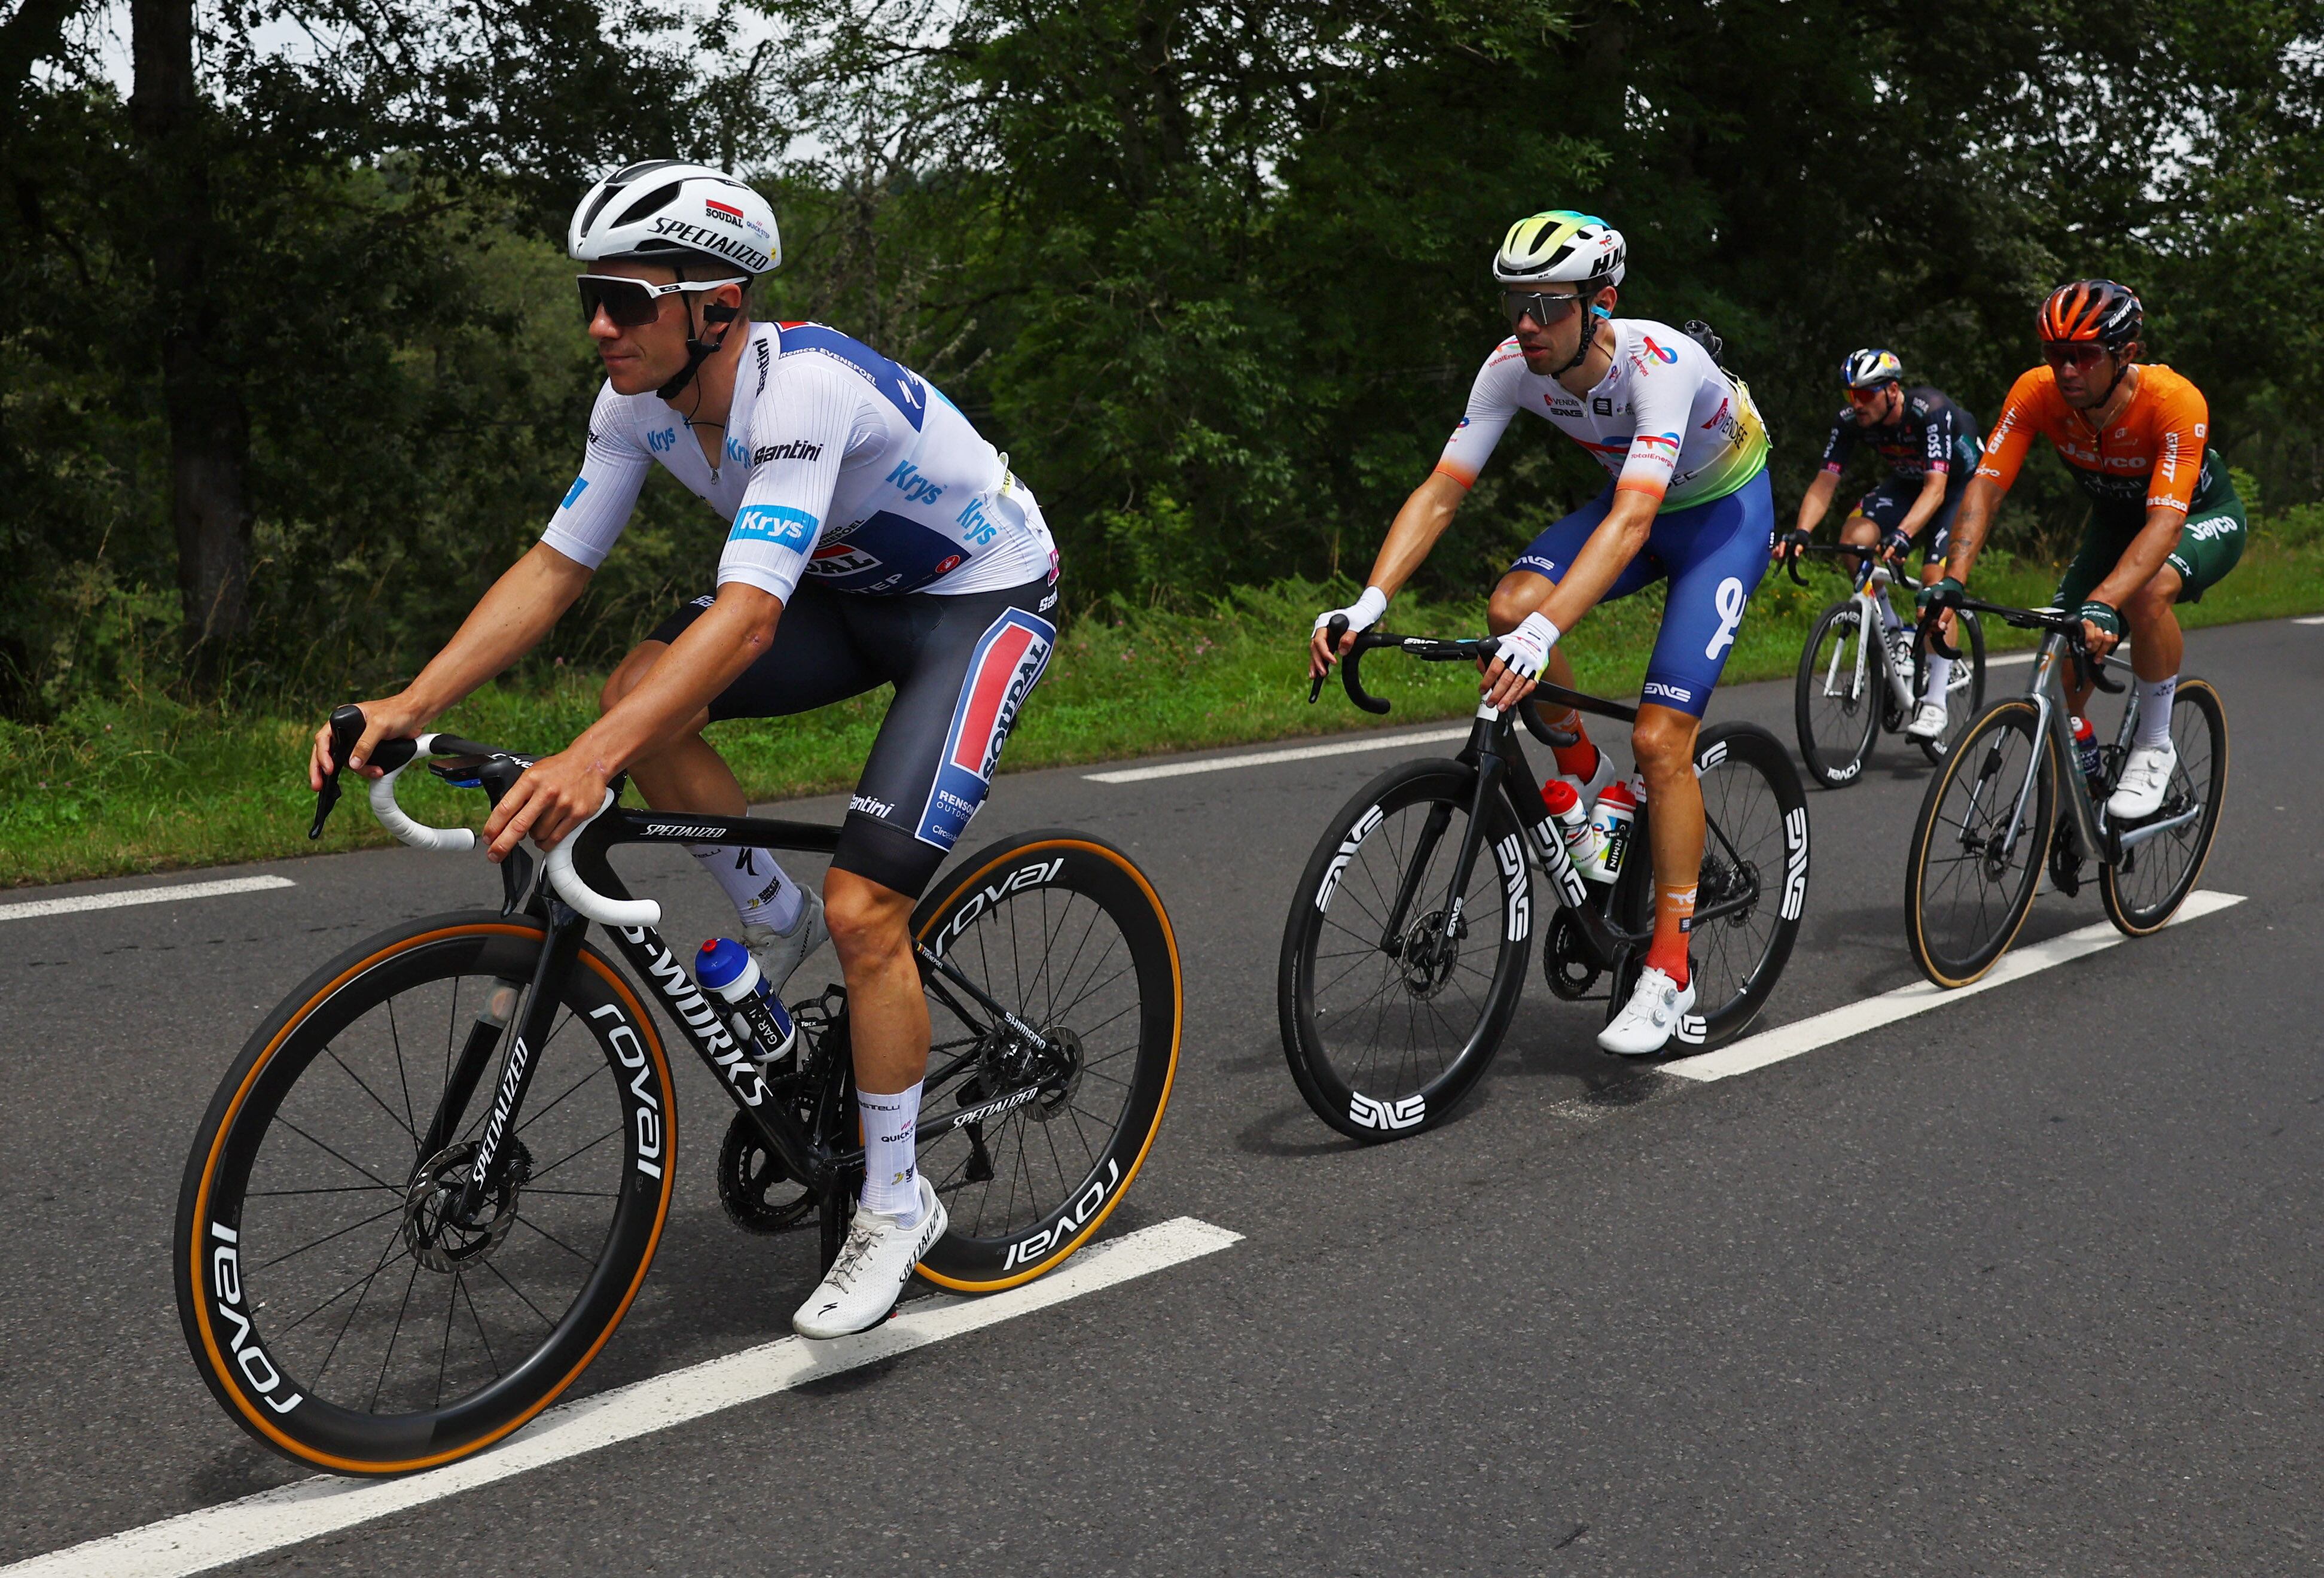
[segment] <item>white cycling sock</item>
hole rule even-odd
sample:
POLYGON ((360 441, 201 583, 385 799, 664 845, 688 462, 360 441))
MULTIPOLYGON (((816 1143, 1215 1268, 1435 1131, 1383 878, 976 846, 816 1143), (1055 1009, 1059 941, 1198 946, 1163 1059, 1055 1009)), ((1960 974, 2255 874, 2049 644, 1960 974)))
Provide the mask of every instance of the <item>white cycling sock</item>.
POLYGON ((732 900, 743 926, 766 925, 788 934, 798 920, 804 900, 801 888, 783 872, 770 853, 763 848, 695 845, 689 850, 732 900))
POLYGON ((1922 697, 1925 701, 1936 701, 1941 703, 1944 699, 1953 660, 1931 653, 1926 661, 1926 678, 1922 697))
POLYGON ((2169 742, 2170 719, 2178 677, 2174 676, 2153 681, 2141 678, 2136 681, 2139 710, 2138 722, 2133 743, 2135 747, 2161 747, 2169 742))
POLYGON ((906 1228, 918 1224, 920 1210, 916 1166, 916 1125, 924 1082, 917 1082, 903 1092, 887 1095, 858 1090, 857 1102, 865 1145, 866 1177, 861 1200, 868 1209, 899 1219, 906 1228))
POLYGON ((1904 623, 1890 598, 1885 593, 1878 600, 1883 616, 1886 629, 1892 632, 1903 628, 1904 623))

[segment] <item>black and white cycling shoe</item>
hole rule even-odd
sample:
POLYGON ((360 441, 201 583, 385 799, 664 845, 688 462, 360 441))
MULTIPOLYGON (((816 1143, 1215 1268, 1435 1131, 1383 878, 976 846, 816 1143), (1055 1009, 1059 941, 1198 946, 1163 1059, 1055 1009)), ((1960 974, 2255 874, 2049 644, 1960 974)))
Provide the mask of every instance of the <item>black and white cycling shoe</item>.
POLYGON ((1694 985, 1677 986, 1665 972, 1650 967, 1642 970, 1628 1004, 1597 1036, 1602 1050, 1624 1057, 1646 1057, 1662 1051, 1676 1030, 1683 1016, 1692 1010, 1695 1000, 1694 985))
POLYGON ((788 934, 763 924, 744 927, 744 942, 769 986, 778 996, 806 958, 828 939, 823 899, 814 889, 802 886, 802 909, 788 934))
POLYGON ((919 1220, 907 1228, 894 1217, 870 1210, 860 1203, 836 1260, 815 1291, 794 1314, 792 1325, 800 1335, 813 1339, 836 1338, 875 1326, 890 1314, 918 1262, 948 1229, 947 1212, 925 1177, 917 1179, 921 1209, 919 1220))

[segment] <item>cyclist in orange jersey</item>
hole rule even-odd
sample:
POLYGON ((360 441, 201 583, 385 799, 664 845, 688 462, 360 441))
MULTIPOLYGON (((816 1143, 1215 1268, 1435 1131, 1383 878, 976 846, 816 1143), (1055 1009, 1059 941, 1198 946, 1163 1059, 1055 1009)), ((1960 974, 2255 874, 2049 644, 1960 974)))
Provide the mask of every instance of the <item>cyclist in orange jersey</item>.
MULTIPOLYGON (((2094 507, 2083 538, 2052 601, 2080 614, 2089 650, 2103 656, 2130 632, 2139 700, 2138 729, 2107 812, 2119 823, 2154 815, 2177 761, 2168 724, 2184 644, 2173 605, 2197 600, 2232 568, 2244 549, 2247 521, 2224 462, 2208 445, 2209 411, 2200 390, 2167 366, 2140 365, 2143 308, 2132 291, 2108 280, 2069 283, 2052 294, 2036 317, 2045 362, 2015 381, 1953 525, 1948 577, 1919 596, 1924 607, 1944 588, 1962 589, 2003 496, 2012 484, 2036 434, 2048 438, 2094 507)), ((2069 686, 2068 701, 2078 715, 2088 703, 2089 687, 2069 686)))

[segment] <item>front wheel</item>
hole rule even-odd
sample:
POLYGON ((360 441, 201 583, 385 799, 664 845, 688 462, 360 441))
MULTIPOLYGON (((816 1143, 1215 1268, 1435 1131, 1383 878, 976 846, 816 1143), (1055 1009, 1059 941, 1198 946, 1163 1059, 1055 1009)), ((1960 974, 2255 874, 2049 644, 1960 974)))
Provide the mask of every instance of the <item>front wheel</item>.
POLYGON ((1912 839, 1904 906, 1908 946, 1926 978, 1942 988, 1964 986, 1986 974, 2015 938, 2030 911, 2052 836, 2059 778, 2054 752, 2033 702, 2015 698, 1997 704, 1974 722, 1930 781, 1912 839))
POLYGON ((1038 1038, 1033 1041, 942 973, 927 972, 934 1040, 918 1123, 918 1167, 946 1204, 950 1225, 918 1267, 927 1279, 955 1291, 991 1292, 1019 1284, 1055 1268, 1092 1238, 1130 1188, 1158 1130, 1173 1084, 1184 1020, 1181 968, 1170 920, 1150 882, 1124 852, 1087 834, 1055 829, 1023 835, 982 850, 954 869, 916 909, 913 935, 1038 1038))
POLYGON ((1795 724, 1800 752, 1811 776, 1824 788, 1840 788, 1854 781, 1863 771, 1880 719, 1886 671, 1878 639, 1864 640, 1862 603, 1853 597, 1832 604, 1817 620, 1803 653, 1795 680, 1795 724))
POLYGON ((2172 708, 2171 734, 2179 759, 2156 815, 2122 833, 2162 824, 2168 828, 2126 851, 2118 863, 2101 866, 2099 889, 2108 919, 2126 936, 2145 936, 2165 926, 2200 879, 2218 827, 2228 766, 2228 742, 2223 706, 2216 688, 2204 679, 2181 678, 2172 708))
POLYGON ((184 1175, 172 1247, 181 1325, 198 1371, 232 1419, 270 1448, 313 1467, 346 1474, 401 1474, 466 1457, 517 1429, 571 1385, 612 1333, 643 1281, 670 1204, 672 1128, 670 1069, 651 1018, 611 961, 586 946, 558 988, 560 1012, 543 1045, 530 1049, 507 1031, 544 942, 539 921, 479 910, 418 920, 355 946, 308 978, 254 1034, 219 1086, 196 1137, 184 1175), (496 1091, 517 1058, 533 1065, 528 1102, 496 1148, 512 1164, 468 1219, 452 1210, 496 1091))
POLYGON ((1530 877, 1523 839, 1507 803, 1498 793, 1488 798, 1482 838, 1466 881, 1456 893, 1452 880, 1475 797, 1476 770, 1439 759, 1400 763, 1374 779, 1329 823, 1299 881, 1283 935, 1278 972, 1278 1010, 1284 1051, 1296 1084, 1318 1117, 1342 1133, 1368 1143, 1404 1138, 1443 1121, 1488 1068, 1521 996, 1530 934, 1530 877))

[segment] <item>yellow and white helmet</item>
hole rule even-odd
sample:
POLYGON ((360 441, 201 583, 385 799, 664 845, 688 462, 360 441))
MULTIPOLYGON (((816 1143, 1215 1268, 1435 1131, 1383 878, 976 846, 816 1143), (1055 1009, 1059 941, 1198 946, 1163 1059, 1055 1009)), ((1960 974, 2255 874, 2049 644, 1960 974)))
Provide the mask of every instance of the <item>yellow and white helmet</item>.
POLYGON ((1625 273, 1626 246, 1622 235, 1600 217, 1572 210, 1550 210, 1523 218, 1510 227, 1497 254, 1493 267, 1497 280, 1504 285, 1569 282, 1592 289, 1621 283, 1625 273))

